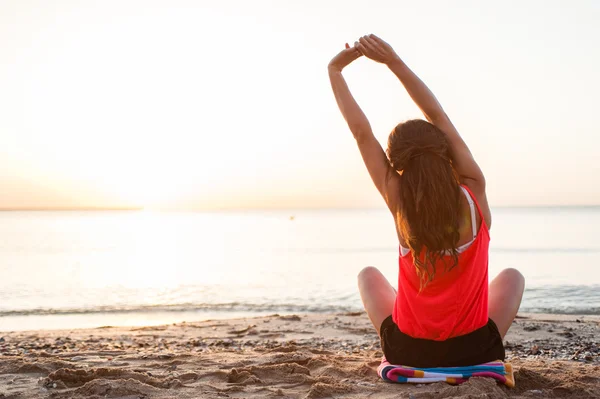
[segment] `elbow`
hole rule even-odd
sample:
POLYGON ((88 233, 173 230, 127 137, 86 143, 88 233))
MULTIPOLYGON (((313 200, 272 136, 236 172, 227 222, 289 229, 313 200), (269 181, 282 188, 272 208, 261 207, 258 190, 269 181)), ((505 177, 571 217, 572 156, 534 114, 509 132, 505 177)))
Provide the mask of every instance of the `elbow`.
POLYGON ((353 132, 353 136, 355 140, 359 146, 366 141, 365 136, 363 135, 359 135, 353 132))
POLYGON ((477 184, 481 190, 485 191, 486 187, 486 180, 484 175, 480 168, 478 168, 478 169, 474 174, 473 178, 472 179, 476 181, 477 184))
POLYGON ((355 139, 358 143, 361 143, 365 141, 372 133, 370 127, 361 125, 349 125, 349 127, 355 139))
POLYGON ((445 111, 436 109, 433 109, 426 113, 426 116, 430 123, 436 126, 438 126, 443 123, 447 121, 449 119, 445 111))
POLYGON ((481 186, 485 191, 486 187, 486 179, 482 172, 480 175, 480 182, 481 186))
POLYGON ((486 181, 485 177, 481 171, 467 174, 460 174, 459 177, 461 184, 467 184, 471 188, 476 188, 478 191, 485 192, 486 188, 486 181))
POLYGON ((352 133, 354 137, 354 138, 359 145, 367 141, 367 134, 362 131, 354 131, 353 129, 352 133))

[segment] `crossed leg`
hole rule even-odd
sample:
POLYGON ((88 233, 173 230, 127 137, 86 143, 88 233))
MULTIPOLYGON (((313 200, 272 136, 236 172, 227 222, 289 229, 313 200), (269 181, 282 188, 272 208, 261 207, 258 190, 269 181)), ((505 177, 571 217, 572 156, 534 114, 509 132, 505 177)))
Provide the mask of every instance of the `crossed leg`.
POLYGON ((361 270, 358 276, 358 284, 360 293, 364 307, 372 323, 379 334, 381 325, 386 318, 392 314, 395 302, 396 292, 380 271, 374 267, 370 266, 361 270))
MULTIPOLYGON (((489 316, 496 324, 503 339, 516 316, 520 305, 524 289, 525 281, 523 276, 518 270, 510 268, 502 271, 489 285, 488 300, 488 306, 489 316)), ((377 268, 370 266, 362 269, 358 276, 358 285, 364 307, 371 321, 378 333, 382 323, 392 313, 395 302, 396 292, 384 276, 377 268)))
POLYGON ((496 324, 503 339, 510 327, 518 311, 524 290, 525 284, 525 280, 522 274, 517 270, 512 268, 508 268, 500 272, 489 285, 488 298, 488 308, 489 316, 496 324))

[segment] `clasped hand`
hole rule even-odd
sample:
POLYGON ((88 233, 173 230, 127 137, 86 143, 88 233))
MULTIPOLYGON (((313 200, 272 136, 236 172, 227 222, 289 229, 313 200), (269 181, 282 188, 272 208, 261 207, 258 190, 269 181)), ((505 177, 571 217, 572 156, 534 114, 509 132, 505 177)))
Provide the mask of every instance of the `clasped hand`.
POLYGON ((398 56, 391 46, 385 41, 373 34, 372 34, 361 37, 351 48, 347 43, 345 49, 338 53, 329 63, 329 68, 340 71, 349 64, 363 55, 377 62, 388 65, 399 58, 398 56))

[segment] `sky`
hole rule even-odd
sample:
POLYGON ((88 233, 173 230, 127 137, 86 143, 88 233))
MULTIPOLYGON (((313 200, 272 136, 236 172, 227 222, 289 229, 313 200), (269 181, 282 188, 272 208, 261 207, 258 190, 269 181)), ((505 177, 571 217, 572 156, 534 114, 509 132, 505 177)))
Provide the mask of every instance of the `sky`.
MULTIPOLYGON (((326 65, 338 51, 364 34, 375 33, 391 44, 406 63, 429 85, 466 141, 485 174, 491 206, 600 205, 600 131, 597 120, 600 91, 600 2, 590 1, 270 1, 225 0, 221 1, 144 0, 64 1, 0 0, 0 208, 127 207, 217 209, 225 208, 384 207, 370 180, 354 141, 337 108, 328 79, 326 65)), ((422 116, 389 69, 361 58, 343 72, 382 144, 397 122, 422 116)))

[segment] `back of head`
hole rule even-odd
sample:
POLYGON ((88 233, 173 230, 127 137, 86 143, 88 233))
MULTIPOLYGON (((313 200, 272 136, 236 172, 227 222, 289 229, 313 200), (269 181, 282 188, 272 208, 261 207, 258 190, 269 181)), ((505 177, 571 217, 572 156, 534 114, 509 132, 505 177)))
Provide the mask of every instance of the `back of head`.
POLYGON ((446 250, 450 251, 452 261, 448 268, 454 267, 458 261, 457 247, 460 238, 459 229, 460 207, 460 185, 458 177, 452 165, 450 146, 445 134, 431 123, 416 119, 399 124, 389 136, 387 154, 392 166, 400 175, 399 214, 397 218, 401 234, 412 253, 417 271, 421 278, 422 288, 433 279, 436 273, 435 264, 443 258, 446 250))

